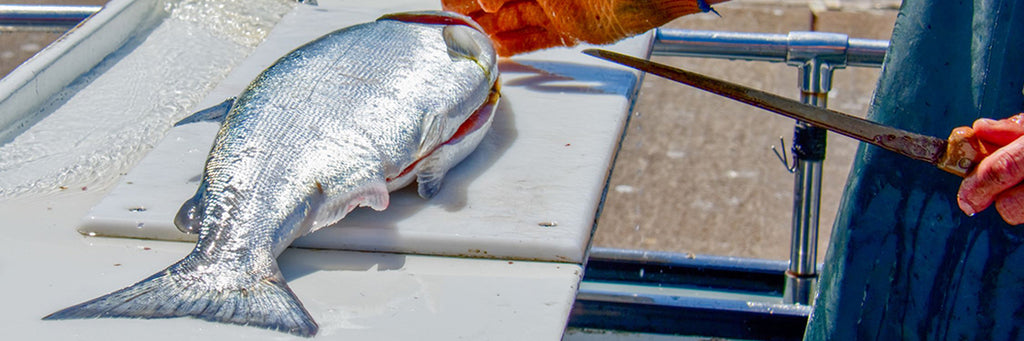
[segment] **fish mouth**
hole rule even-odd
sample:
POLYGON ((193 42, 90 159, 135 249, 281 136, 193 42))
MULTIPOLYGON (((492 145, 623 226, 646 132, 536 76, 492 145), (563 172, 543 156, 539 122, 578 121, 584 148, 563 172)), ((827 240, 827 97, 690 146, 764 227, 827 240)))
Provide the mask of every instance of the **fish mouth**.
POLYGON ((377 19, 378 21, 383 20, 392 20, 411 23, 416 23, 436 25, 461 25, 473 28, 481 33, 485 32, 483 28, 471 18, 457 13, 444 11, 431 11, 417 11, 393 13, 384 15, 377 19))

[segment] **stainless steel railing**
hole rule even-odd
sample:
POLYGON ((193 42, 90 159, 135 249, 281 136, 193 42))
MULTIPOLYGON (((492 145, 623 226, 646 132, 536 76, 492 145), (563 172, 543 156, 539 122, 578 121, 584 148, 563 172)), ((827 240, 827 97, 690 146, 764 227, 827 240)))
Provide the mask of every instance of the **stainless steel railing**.
POLYGON ((79 6, 57 5, 8 5, 0 4, 0 31, 38 31, 61 32, 68 30, 101 9, 101 6, 79 6))

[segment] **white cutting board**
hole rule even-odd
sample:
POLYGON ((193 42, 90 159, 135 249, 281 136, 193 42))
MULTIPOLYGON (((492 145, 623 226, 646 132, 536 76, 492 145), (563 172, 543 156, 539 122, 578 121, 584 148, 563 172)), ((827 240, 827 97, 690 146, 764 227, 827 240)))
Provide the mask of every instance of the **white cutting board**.
MULTIPOLYGON (((589 243, 611 164, 633 102, 640 76, 638 72, 581 54, 579 49, 552 49, 504 60, 500 63, 503 98, 491 130, 475 153, 448 174, 441 192, 431 200, 420 199, 411 188, 392 193, 390 207, 382 212, 359 208, 339 223, 297 240, 293 246, 326 249, 373 251, 416 254, 582 263, 589 243)), ((116 187, 83 218, 78 231, 90 235, 169 240, 194 240, 194 236, 182 234, 173 225, 173 218, 183 201, 190 197, 197 188, 207 153, 218 128, 217 123, 196 123, 176 127, 125 176, 116 187)), ((255 76, 281 56, 308 41, 339 28, 373 20, 390 10, 354 7, 322 1, 320 7, 298 6, 282 20, 259 47, 210 93, 196 111, 238 95, 255 76)), ((633 55, 648 56, 652 37, 650 33, 605 48, 633 55)))

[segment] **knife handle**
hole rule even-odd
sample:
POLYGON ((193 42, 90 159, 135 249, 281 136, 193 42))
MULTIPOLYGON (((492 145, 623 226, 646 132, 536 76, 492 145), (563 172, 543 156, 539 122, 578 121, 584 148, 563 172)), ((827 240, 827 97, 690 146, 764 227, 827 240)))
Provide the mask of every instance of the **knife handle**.
POLYGON ((996 150, 999 147, 983 142, 976 137, 972 128, 964 126, 953 129, 947 141, 947 147, 946 152, 936 164, 938 168, 961 177, 964 177, 972 171, 982 160, 996 150))

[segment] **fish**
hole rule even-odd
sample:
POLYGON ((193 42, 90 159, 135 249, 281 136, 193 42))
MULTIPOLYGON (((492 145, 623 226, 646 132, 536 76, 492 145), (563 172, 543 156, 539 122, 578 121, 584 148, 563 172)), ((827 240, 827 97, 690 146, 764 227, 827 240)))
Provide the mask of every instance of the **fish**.
POLYGON ((195 248, 180 261, 131 286, 48 315, 45 320, 89 318, 164 318, 189 317, 216 322, 259 327, 310 338, 320 327, 287 284, 275 259, 297 238, 337 222, 358 206, 381 210, 388 206, 390 192, 416 182, 418 195, 429 199, 440 190, 445 174, 477 148, 490 127, 500 98, 496 52, 490 40, 472 19, 452 12, 423 11, 388 14, 374 21, 339 29, 291 51, 259 74, 240 95, 182 120, 177 124, 214 120, 223 122, 210 150, 196 194, 184 203, 173 221, 182 232, 198 234, 195 248))

